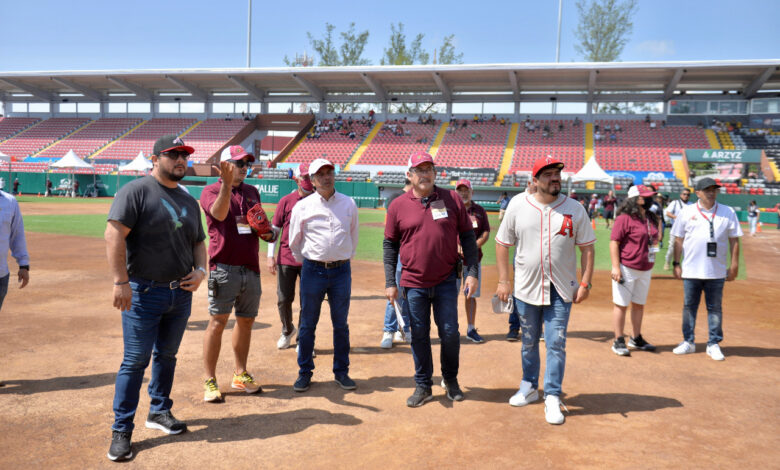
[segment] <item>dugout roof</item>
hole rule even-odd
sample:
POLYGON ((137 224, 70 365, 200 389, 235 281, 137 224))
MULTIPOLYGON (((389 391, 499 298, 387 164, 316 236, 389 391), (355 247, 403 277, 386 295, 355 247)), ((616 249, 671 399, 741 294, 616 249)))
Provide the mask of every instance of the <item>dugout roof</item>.
POLYGON ((249 68, 219 69, 129 70, 34 72, 0 72, 0 100, 5 102, 24 101, 144 101, 157 102, 180 101, 216 102, 239 101, 274 102, 414 102, 547 101, 553 99, 570 102, 613 101, 665 101, 684 94, 687 99, 745 99, 780 96, 780 59, 765 60, 670 62, 552 63, 462 65, 249 68))

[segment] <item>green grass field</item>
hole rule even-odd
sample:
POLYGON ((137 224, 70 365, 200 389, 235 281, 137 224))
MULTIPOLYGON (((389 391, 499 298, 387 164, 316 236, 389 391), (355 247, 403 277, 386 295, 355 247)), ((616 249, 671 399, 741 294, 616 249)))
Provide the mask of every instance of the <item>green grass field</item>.
MULTIPOLYGON (((36 232, 102 238, 106 223, 106 214, 87 214, 85 215, 34 215, 24 216, 25 228, 27 232, 36 232)), ((382 261, 382 241, 384 237, 384 229, 381 225, 385 217, 385 211, 373 209, 358 209, 361 224, 360 237, 356 258, 361 260, 382 261)), ((601 218, 596 225, 596 258, 595 269, 600 270, 611 270, 611 263, 609 253, 609 231, 604 228, 604 222, 601 218)), ((484 256, 483 266, 495 265, 495 243, 491 241, 499 226, 498 213, 488 213, 491 227, 491 239, 483 247, 484 256)), ((39 198, 26 196, 17 199, 21 202, 75 202, 89 204, 106 201, 95 199, 39 198)), ((654 274, 672 274, 663 270, 663 257, 666 252, 669 229, 665 231, 664 247, 657 257, 654 274)), ((746 270, 744 257, 740 257, 740 270, 739 279, 746 279, 746 270)), ((275 210, 275 205, 267 204, 265 208, 270 218, 275 210)), ((205 231, 205 217, 203 219, 205 231)))

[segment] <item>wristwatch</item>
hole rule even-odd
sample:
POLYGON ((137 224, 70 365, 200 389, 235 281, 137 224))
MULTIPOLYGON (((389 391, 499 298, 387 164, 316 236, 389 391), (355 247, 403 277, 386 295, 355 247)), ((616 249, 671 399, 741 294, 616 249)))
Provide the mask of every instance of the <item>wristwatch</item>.
POLYGON ((592 288, 592 284, 591 283, 587 283, 581 282, 580 285, 581 287, 585 287, 588 291, 589 290, 592 288))
POLYGON ((680 266, 680 262, 674 261, 673 260, 673 264, 672 262, 673 267, 677 267, 680 266))
POLYGON ((30 266, 28 265, 21 265, 20 264, 19 269, 25 269, 29 271, 30 270, 30 266))

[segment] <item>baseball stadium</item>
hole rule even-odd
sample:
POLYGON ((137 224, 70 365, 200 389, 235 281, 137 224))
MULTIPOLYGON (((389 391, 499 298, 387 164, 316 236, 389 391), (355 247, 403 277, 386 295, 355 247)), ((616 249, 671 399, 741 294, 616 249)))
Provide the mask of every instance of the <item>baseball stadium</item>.
MULTIPOLYGON (((343 391, 327 376, 334 350, 328 318, 320 322, 312 387, 305 395, 293 391, 298 366, 294 349, 278 349, 277 280, 264 266, 265 241, 260 243, 262 296, 249 354, 252 369, 264 391, 252 395, 223 388, 224 402, 216 406, 202 401, 202 337, 210 320, 206 283, 192 295, 192 311, 179 349, 172 397, 178 418, 188 423, 188 433, 168 436, 136 425, 132 468, 542 468, 601 468, 624 464, 639 467, 774 467, 780 456, 775 439, 780 434, 778 320, 780 240, 780 59, 671 62, 600 62, 204 69, 0 72, 0 187, 18 199, 32 263, 30 285, 21 291, 12 284, 4 304, 0 334, 0 467, 102 468, 115 465, 106 459, 117 365, 122 361, 122 321, 112 304, 104 235, 109 208, 118 189, 149 174, 155 140, 172 133, 194 149, 181 185, 198 200, 205 187, 218 181, 221 154, 238 145, 258 159, 243 183, 255 187, 270 218, 281 198, 297 189, 294 174, 300 165, 324 158, 335 166, 335 190, 353 199, 358 209, 360 236, 353 262, 349 320, 351 371, 357 390, 343 391), (541 401, 518 409, 507 404, 520 382, 522 342, 506 341, 508 315, 492 313, 491 298, 499 283, 494 239, 502 194, 511 198, 525 191, 536 160, 550 156, 563 162, 563 192, 586 203, 612 192, 623 200, 632 186, 643 185, 671 201, 706 177, 718 183, 717 203, 732 207, 743 226, 738 276, 723 289, 724 361, 712 361, 702 352, 678 357, 672 352, 679 342, 684 287, 659 256, 645 310, 644 333, 658 349, 621 358, 612 353, 610 230, 598 206, 590 221, 596 234, 595 267, 589 299, 573 306, 568 328, 564 426, 551 426, 544 421, 541 401), (414 389, 412 352, 408 343, 379 348, 386 302, 382 259, 387 199, 404 186, 411 154, 424 151, 434 159, 436 186, 454 190, 457 180, 469 179, 475 202, 487 210, 492 231, 484 252, 476 321, 484 343, 468 342, 461 309, 460 381, 466 400, 449 401, 437 381, 439 341, 434 338, 434 401, 417 410, 403 403, 414 389), (759 214, 755 236, 747 236, 748 205, 755 200, 759 214), (634 110, 618 113, 604 111, 610 107, 634 110)), ((231 369, 230 341, 225 337, 219 372, 231 369)), ((699 313, 699 345, 703 347, 707 315, 699 313)), ((138 415, 150 405, 143 386, 138 415)), ((670 228, 666 228, 662 251, 667 252, 670 228)))

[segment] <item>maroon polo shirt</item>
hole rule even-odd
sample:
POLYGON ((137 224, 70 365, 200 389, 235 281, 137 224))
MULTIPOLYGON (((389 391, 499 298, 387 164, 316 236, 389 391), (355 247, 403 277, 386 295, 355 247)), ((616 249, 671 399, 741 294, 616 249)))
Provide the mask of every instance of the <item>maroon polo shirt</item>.
POLYGON ((293 256, 289 246, 289 226, 293 207, 303 198, 296 188, 296 190, 280 199, 272 220, 273 225, 282 229, 282 233, 279 244, 280 246, 277 264, 300 267, 302 263, 298 263, 293 256))
MULTIPOLYGON (((471 225, 475 233, 475 238, 478 239, 486 232, 490 232, 490 226, 487 214, 484 208, 476 203, 472 200, 470 207, 467 208, 467 212, 471 222, 471 225)), ((478 261, 481 262, 483 255, 482 248, 478 247, 478 261)))
POLYGON ((246 217, 247 211, 260 201, 260 194, 255 187, 242 183, 237 187, 232 188, 228 216, 222 221, 216 220, 211 214, 211 209, 218 196, 222 184, 221 180, 205 187, 202 192, 200 202, 205 212, 208 229, 209 241, 208 253, 210 258, 209 265, 211 270, 215 269, 215 264, 220 263, 235 266, 244 266, 256 272, 260 272, 258 251, 259 247, 259 238, 254 232, 246 234, 238 234, 236 217, 246 217))
POLYGON ((615 220, 612 228, 610 240, 619 242, 620 263, 627 267, 642 271, 646 271, 653 268, 653 263, 650 263, 648 258, 650 241, 654 243, 658 241, 658 230, 657 225, 651 222, 648 225, 649 219, 641 219, 638 217, 632 217, 626 214, 620 214, 615 220), (648 237, 648 232, 650 235, 650 239, 648 237))
POLYGON ((454 191, 435 187, 427 203, 423 205, 420 198, 415 197, 412 189, 396 198, 388 209, 385 230, 385 238, 400 242, 400 256, 403 267, 400 286, 415 288, 426 288, 436 286, 445 280, 451 274, 458 259, 457 245, 459 233, 472 230, 471 220, 458 194, 454 191), (446 208, 446 216, 442 215, 446 208), (434 214, 438 217, 435 221, 434 214))

